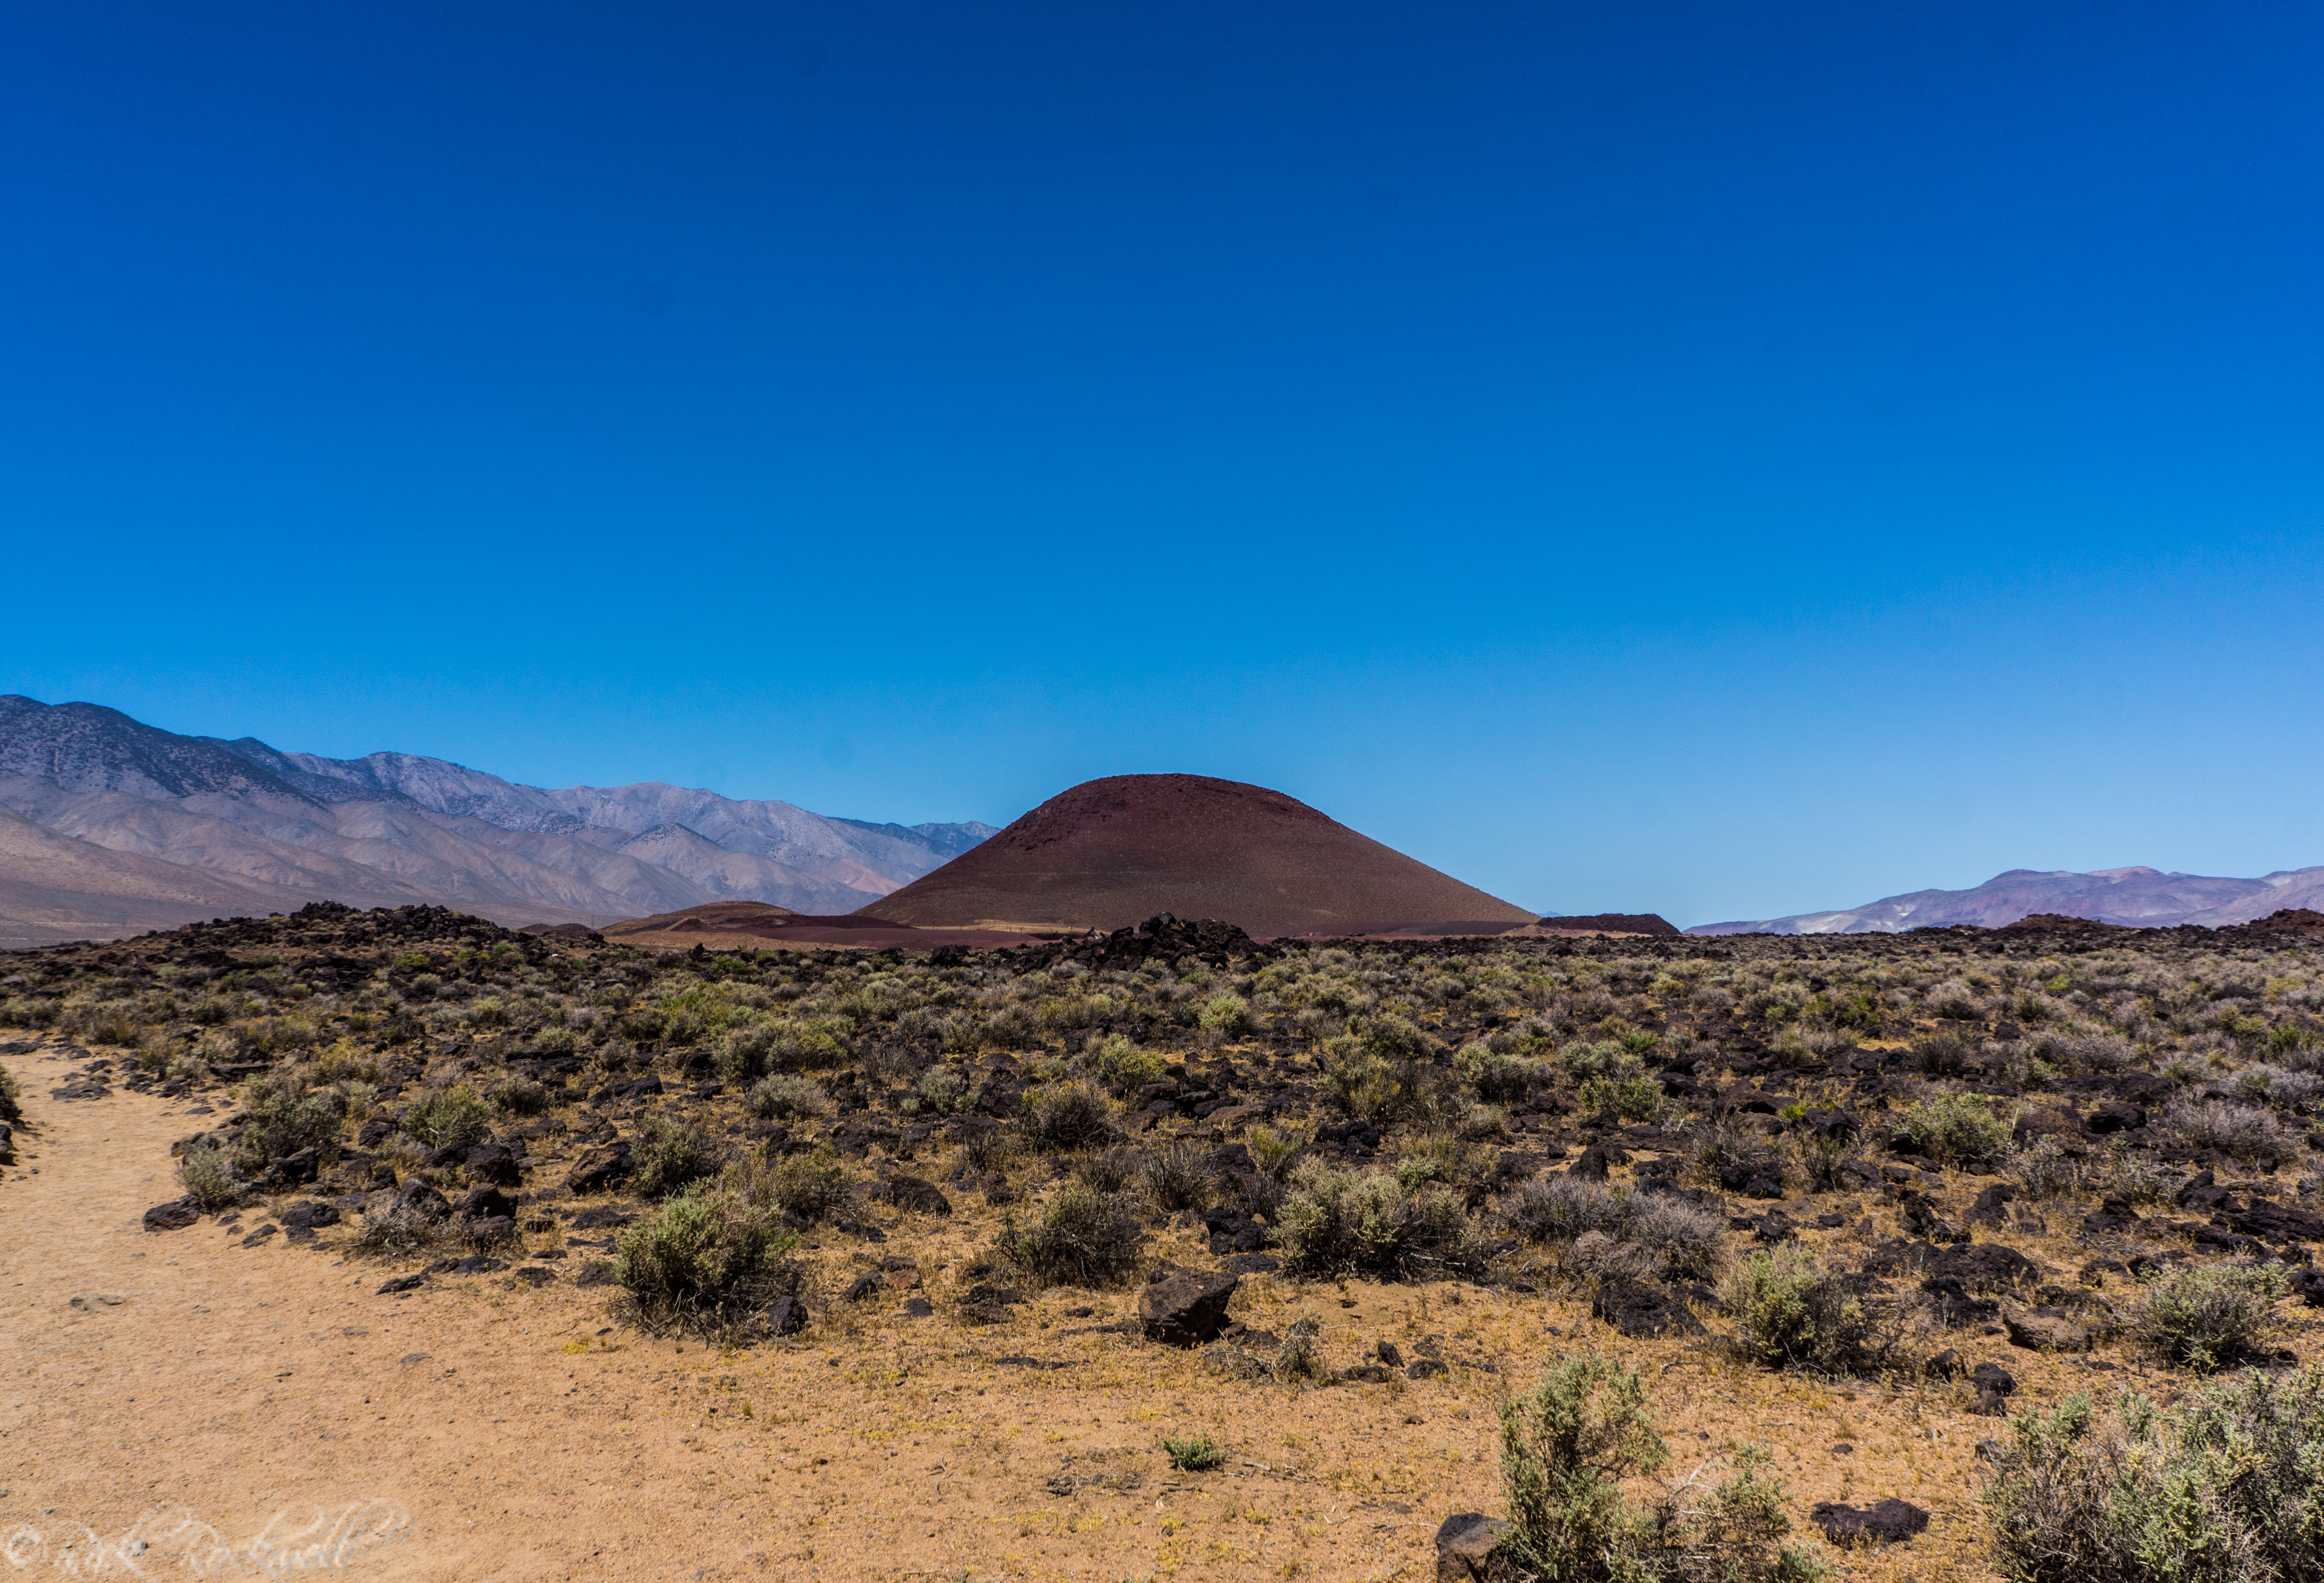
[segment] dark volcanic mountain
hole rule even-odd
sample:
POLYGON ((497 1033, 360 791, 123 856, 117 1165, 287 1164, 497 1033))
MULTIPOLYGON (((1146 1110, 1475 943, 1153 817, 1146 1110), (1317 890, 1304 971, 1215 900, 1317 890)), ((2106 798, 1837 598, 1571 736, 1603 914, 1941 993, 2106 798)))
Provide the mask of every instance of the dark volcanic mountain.
POLYGON ((524 786, 441 759, 384 751, 351 760, 280 751, 261 741, 177 735, 88 703, 57 705, 0 695, 0 805, 15 821, 0 833, 0 950, 76 938, 109 938, 214 916, 283 911, 322 898, 366 907, 440 902, 504 923, 602 922, 741 898, 823 915, 847 913, 922 876, 993 832, 982 824, 896 825, 825 817, 780 802, 737 800, 658 783, 555 789, 524 786))
POLYGON ((1161 913, 1231 922, 1255 934, 1342 934, 1455 919, 1530 925, 1536 916, 1367 838, 1287 796, 1256 786, 1190 775, 1139 775, 1090 780, 1051 798, 978 847, 861 912, 862 916, 934 928, 1124 927, 1161 913))

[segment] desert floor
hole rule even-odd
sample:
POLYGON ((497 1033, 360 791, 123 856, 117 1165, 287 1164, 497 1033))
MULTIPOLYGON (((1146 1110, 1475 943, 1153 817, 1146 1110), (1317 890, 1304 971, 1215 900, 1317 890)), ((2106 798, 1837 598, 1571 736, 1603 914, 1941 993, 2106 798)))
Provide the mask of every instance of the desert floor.
MULTIPOLYGON (((724 1353, 614 1326, 606 1296, 562 1276, 535 1291, 504 1275, 447 1278, 404 1297, 374 1294, 397 1266, 346 1260, 335 1246, 244 1237, 268 1219, 256 1204, 231 1233, 208 1218, 180 1232, 146 1232, 142 1211, 176 1195, 169 1144, 202 1124, 179 1103, 126 1091, 80 1103, 51 1099, 63 1063, 39 1052, 10 1057, 32 1127, 0 1191, 0 1549, 16 1576, 281 1576, 325 1569, 374 1578, 1432 1578, 1437 1523, 1452 1512, 1498 1509, 1494 1405, 1568 1347, 1598 1346, 1647 1369, 1653 1410, 1683 1466, 1749 1440, 1774 1447, 1802 1527, 1812 1502, 1904 1496, 1934 1512, 1928 1533, 1886 1553, 1832 1554, 1835 1577, 1982 1579, 1975 1442, 2003 1430, 1943 1386, 1831 1385, 1733 1364, 1702 1343, 1626 1341, 1576 1305, 1458 1284, 1380 1286, 1246 1282, 1235 1313, 1277 1331, 1304 1313, 1323 1321, 1333 1363, 1434 1335, 1453 1368, 1446 1380, 1294 1388, 1228 1379, 1209 1361, 1111 1328, 1134 1311, 1131 1294, 1050 1291, 998 1326, 908 1317, 897 1293, 838 1313, 826 1293, 799 1342, 724 1353), (1158 1439, 1208 1432, 1228 1453, 1215 1473, 1175 1474, 1158 1439)), ((1987 1345, 2020 1377, 2022 1404, 2126 1377, 1987 1345)), ((895 1236, 936 1286, 974 1249, 967 1233, 928 1221, 895 1236)))

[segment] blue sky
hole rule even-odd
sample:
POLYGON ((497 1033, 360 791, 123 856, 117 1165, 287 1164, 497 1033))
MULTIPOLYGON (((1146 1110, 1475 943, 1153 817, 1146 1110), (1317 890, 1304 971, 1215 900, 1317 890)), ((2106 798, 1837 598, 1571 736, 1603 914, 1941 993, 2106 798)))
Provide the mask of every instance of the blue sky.
POLYGON ((108 703, 160 725, 340 755, 396 747, 547 785, 661 778, 872 819, 1005 819, 1090 776, 1178 769, 1265 782, 1511 900, 1558 911, 1658 909, 1682 924, 1839 906, 2015 868, 2161 867, 2237 875, 2324 861, 2318 604, 2324 488, 2324 13, 2294 5, 135 5, 88 3, 0 11, 0 690, 108 703))

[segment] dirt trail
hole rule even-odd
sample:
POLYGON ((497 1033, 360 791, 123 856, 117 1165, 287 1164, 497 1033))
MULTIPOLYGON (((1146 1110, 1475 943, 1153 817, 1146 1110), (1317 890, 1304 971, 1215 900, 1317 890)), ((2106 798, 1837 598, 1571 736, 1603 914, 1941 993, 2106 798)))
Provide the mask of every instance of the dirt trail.
MULTIPOLYGON (((1356 1362, 1377 1338, 1440 1334, 1455 1368, 1446 1380, 1303 1391, 1225 1381, 1200 1359, 1120 1333, 1128 1296, 1053 1291, 991 1328, 908 1317, 891 1302, 853 1310, 822 1296, 805 1341, 727 1355, 609 1328, 604 1293, 559 1280, 535 1292, 504 1275, 440 1278, 407 1297, 375 1294, 393 1268, 345 1261, 335 1248, 243 1241, 267 1216, 254 1204, 232 1233, 209 1218, 180 1232, 145 1232, 142 1211, 175 1195, 168 1146, 204 1123, 179 1104, 127 1091, 85 1102, 51 1100, 64 1062, 12 1055, 33 1129, 0 1190, 0 1548, 17 1576, 289 1576, 327 1567, 363 1578, 1433 1578, 1434 1527, 1450 1512, 1498 1507, 1493 1404, 1570 1345, 1600 1346, 1649 1369, 1654 1410, 1681 1459, 1748 1437, 1775 1444, 1800 1517, 1813 1500, 1903 1494, 1938 1511, 1932 1533, 1887 1555, 1839 1558, 1838 1577, 1979 1578, 1971 1447, 1990 1424, 1942 1410, 1908 1430, 1877 1404, 1790 1377, 1721 1369, 1618 1338, 1570 1304, 1460 1288, 1247 1284, 1235 1311, 1256 1327, 1317 1318, 1333 1362, 1356 1362), (1211 1474, 1176 1474, 1158 1448, 1162 1434, 1213 1436, 1228 1459, 1211 1474)), ((971 1252, 965 1231, 934 1224, 916 1244, 931 1275, 971 1252)))

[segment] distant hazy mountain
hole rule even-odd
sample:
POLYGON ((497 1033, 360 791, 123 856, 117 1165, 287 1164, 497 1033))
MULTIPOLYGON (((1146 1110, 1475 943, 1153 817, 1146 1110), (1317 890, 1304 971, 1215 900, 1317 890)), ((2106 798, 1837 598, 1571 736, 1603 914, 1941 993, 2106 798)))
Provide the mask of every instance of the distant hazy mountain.
POLYGON ((113 937, 224 913, 281 910, 326 897, 362 906, 438 902, 505 922, 603 922, 731 899, 758 900, 810 914, 846 913, 899 889, 995 833, 981 823, 899 826, 825 817, 780 802, 736 800, 659 784, 553 789, 524 786, 440 759, 385 751, 347 760, 278 750, 260 741, 183 736, 143 724, 111 708, 0 695, 0 949, 70 938, 113 937))
POLYGON ((1895 896, 1849 909, 1696 925, 1684 932, 1696 936, 1759 933, 1794 934, 1889 932, 1964 924, 1996 928, 2039 912, 2136 926, 2169 927, 2189 923, 2211 927, 2253 921, 2282 907, 2324 907, 2324 866, 2280 871, 2255 879, 2166 873, 2144 866, 2089 872, 2008 870, 1969 890, 1928 889, 1895 896))

